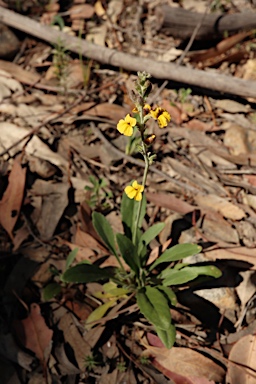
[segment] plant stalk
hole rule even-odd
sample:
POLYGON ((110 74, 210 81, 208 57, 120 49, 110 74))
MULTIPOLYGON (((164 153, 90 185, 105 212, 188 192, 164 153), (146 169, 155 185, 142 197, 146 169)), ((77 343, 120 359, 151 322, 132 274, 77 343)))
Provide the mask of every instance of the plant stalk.
MULTIPOLYGON (((144 191, 145 189, 146 183, 149 167, 149 161, 148 157, 146 144, 144 142, 144 124, 143 127, 140 131, 141 136, 141 140, 142 152, 144 158, 145 164, 144 172, 143 177, 142 184, 144 187, 144 191)), ((136 242, 137 233, 139 222, 140 215, 142 207, 142 203, 143 199, 139 201, 135 225, 135 229, 133 235, 133 244, 137 243, 136 242)), ((143 121, 143 107, 141 107, 140 114, 140 119, 142 123, 143 121)))

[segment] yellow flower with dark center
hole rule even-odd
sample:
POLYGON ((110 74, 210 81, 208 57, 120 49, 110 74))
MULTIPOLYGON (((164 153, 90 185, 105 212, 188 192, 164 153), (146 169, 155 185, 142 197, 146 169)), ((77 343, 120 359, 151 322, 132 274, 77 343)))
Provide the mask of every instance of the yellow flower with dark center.
POLYGON ((151 106, 149 104, 145 104, 143 108, 143 110, 147 113, 149 113, 151 110, 151 106))
POLYGON ((137 201, 141 201, 142 197, 142 193, 144 190, 144 186, 137 183, 136 179, 132 184, 133 185, 125 187, 125 192, 129 199, 134 199, 137 201))
POLYGON ((160 107, 158 107, 154 110, 151 110, 150 113, 153 118, 158 121, 158 124, 160 128, 163 128, 167 126, 171 119, 171 117, 169 113, 164 109, 160 107))
POLYGON ((133 128, 136 124, 137 123, 136 119, 130 116, 130 114, 127 114, 125 118, 126 119, 121 119, 117 125, 117 129, 120 133, 125 135, 126 136, 132 136, 133 132, 133 128))

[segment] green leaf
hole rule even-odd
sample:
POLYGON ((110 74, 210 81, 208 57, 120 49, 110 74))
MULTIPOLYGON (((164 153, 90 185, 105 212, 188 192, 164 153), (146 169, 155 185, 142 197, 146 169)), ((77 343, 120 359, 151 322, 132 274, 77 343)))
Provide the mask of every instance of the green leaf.
POLYGON ((168 249, 150 266, 150 270, 154 269, 155 267, 161 263, 176 261, 183 259, 183 258, 191 256, 196 254, 200 252, 202 248, 200 246, 193 244, 178 244, 168 249))
POLYGON ((92 312, 88 317, 85 324, 85 328, 88 330, 94 326, 94 324, 89 324, 91 323, 101 319, 106 313, 107 312, 109 308, 113 307, 116 303, 117 302, 116 299, 113 299, 101 305, 92 312))
POLYGON ((143 288, 138 291, 136 296, 137 302, 141 312, 149 322, 151 322, 156 328, 167 330, 171 323, 171 316, 170 311, 167 300, 164 295, 157 289, 153 287, 147 287, 143 288))
POLYGON ((117 256, 115 244, 115 239, 113 231, 111 226, 107 220, 102 214, 97 212, 93 212, 92 216, 92 220, 94 228, 110 251, 111 251, 113 255, 117 256))
POLYGON ((70 268, 64 272, 61 276, 61 281, 69 283, 69 282, 78 283, 86 283, 98 281, 108 279, 113 276, 113 269, 111 268, 101 268, 93 264, 79 264, 75 266, 70 268))
POLYGON ((140 238, 139 241, 138 253, 141 254, 141 252, 143 249, 143 247, 148 245, 163 229, 165 225, 164 223, 157 223, 146 230, 140 238))
POLYGON ((140 265, 140 260, 137 251, 137 249, 130 239, 124 235, 120 233, 119 232, 116 236, 117 243, 121 254, 124 260, 136 274, 138 277, 140 265))
POLYGON ((42 292, 43 298, 44 301, 48 301, 52 299, 52 298, 56 296, 61 292, 61 287, 59 283, 53 282, 54 283, 49 283, 48 285, 44 287, 42 292))
POLYGON ((66 269, 68 269, 75 259, 78 252, 79 248, 76 248, 74 249, 68 254, 66 262, 66 269))
POLYGON ((197 273, 192 270, 178 270, 170 269, 169 271, 165 273, 166 270, 162 271, 164 272, 159 275, 160 278, 163 278, 162 284, 165 286, 169 286, 183 284, 187 282, 195 279, 198 275, 197 273))
POLYGON ((169 269, 165 269, 162 273, 160 273, 159 277, 163 279, 163 280, 162 284, 166 286, 183 284, 193 280, 199 276, 200 275, 205 275, 217 278, 221 276, 221 272, 217 267, 213 266, 201 266, 197 267, 186 267, 180 270, 169 269))
POLYGON ((158 336, 165 346, 166 348, 171 349, 173 346, 175 342, 176 338, 176 330, 174 325, 172 324, 170 324, 169 328, 166 330, 160 329, 162 328, 155 327, 156 331, 158 336))
MULTIPOLYGON (((135 230, 135 226, 139 203, 139 202, 129 198, 128 197, 124 192, 123 194, 121 204, 121 213, 124 230, 125 235, 131 240, 132 240, 132 236, 135 230)), ((140 228, 142 224, 142 221, 145 215, 146 211, 146 200, 145 193, 143 193, 142 202, 142 204, 138 226, 140 228)))
POLYGON ((174 306, 178 305, 177 304, 177 298, 173 290, 169 287, 163 286, 164 285, 160 285, 156 287, 159 289, 159 290, 164 292, 164 293, 167 297, 169 302, 174 306))

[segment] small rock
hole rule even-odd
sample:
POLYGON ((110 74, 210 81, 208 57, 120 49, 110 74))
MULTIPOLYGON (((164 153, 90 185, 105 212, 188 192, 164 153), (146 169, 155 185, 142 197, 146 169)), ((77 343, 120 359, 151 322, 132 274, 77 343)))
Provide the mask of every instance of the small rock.
POLYGON ((14 33, 6 26, 0 22, 0 58, 3 59, 9 59, 13 58, 19 49, 20 45, 20 43, 18 39, 14 33))

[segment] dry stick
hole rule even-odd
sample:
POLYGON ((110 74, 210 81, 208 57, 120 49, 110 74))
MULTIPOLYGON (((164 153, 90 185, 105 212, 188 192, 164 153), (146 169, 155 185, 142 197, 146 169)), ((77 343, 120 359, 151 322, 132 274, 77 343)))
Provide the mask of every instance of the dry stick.
POLYGON ((197 86, 244 97, 256 97, 256 81, 244 80, 221 74, 188 68, 183 66, 177 67, 175 64, 155 61, 150 59, 135 56, 96 45, 76 37, 70 36, 60 31, 56 31, 51 27, 43 25, 31 19, 6 9, 0 6, 0 21, 10 26, 53 44, 57 44, 60 40, 64 42, 67 49, 76 53, 105 64, 123 68, 129 71, 141 71, 145 70, 150 73, 154 77, 160 79, 171 80, 183 83, 197 86))

